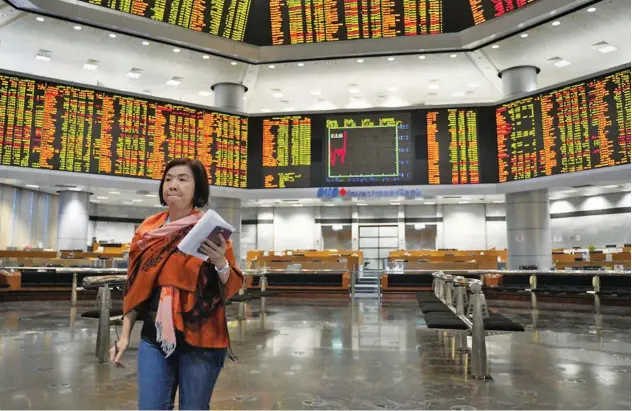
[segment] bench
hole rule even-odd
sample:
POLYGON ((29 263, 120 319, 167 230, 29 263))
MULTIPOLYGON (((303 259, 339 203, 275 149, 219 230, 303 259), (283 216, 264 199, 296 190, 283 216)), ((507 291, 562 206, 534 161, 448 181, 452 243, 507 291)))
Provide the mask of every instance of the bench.
POLYGON ((457 351, 467 351, 467 342, 466 337, 469 332, 472 336, 472 377, 480 379, 489 379, 485 338, 486 331, 493 331, 522 332, 525 328, 500 314, 494 313, 488 313, 482 289, 482 282, 478 280, 469 280, 459 276, 455 277, 441 273, 434 273, 433 292, 422 292, 415 294, 424 318, 429 329, 452 330, 457 332, 457 351), (468 287, 472 291, 468 299, 468 287))

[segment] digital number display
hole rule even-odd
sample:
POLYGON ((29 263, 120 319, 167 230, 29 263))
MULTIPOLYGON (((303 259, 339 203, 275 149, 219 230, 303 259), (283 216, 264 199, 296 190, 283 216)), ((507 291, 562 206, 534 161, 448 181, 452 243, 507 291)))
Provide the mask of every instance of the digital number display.
POLYGON ((630 129, 630 110, 631 98, 629 69, 501 105, 496 111, 499 181, 504 182, 594 169, 630 163, 631 136, 630 129))
POLYGON ((414 147, 410 133, 410 115, 406 113, 370 113, 361 115, 347 115, 327 117, 325 121, 327 137, 327 164, 326 183, 384 183, 406 181, 412 181, 414 156, 414 147))
POLYGON ((183 27, 193 30, 240 41, 244 40, 251 4, 251 0, 79 0, 79 1, 147 18, 161 22, 183 27))
POLYGON ((310 117, 296 116, 283 116, 263 119, 262 167, 264 181, 263 188, 299 188, 309 187, 310 179, 311 155, 311 127, 312 121, 310 117))
POLYGON ((302 44, 361 39, 386 38, 458 32, 525 6, 539 0, 269 0, 271 40, 273 45, 302 44))
POLYGON ((480 184, 478 130, 478 120, 477 111, 473 109, 445 109, 436 111, 430 111, 426 113, 427 124, 428 158, 428 172, 429 184, 480 184))
POLYGON ((160 179, 165 166, 171 159, 182 157, 196 157, 206 165, 211 185, 243 188, 247 187, 247 159, 248 120, 244 117, 95 90, 0 74, 0 165, 141 178, 160 179))

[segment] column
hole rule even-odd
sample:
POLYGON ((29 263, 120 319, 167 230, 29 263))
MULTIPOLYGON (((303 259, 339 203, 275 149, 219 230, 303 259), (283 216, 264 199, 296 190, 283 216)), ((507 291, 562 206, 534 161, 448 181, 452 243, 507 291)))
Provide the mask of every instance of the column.
POLYGON ((552 251, 550 229, 549 196, 547 189, 529 191, 506 194, 506 213, 508 260, 508 269, 517 269, 521 266, 534 265, 543 270, 549 270, 552 265, 552 251))
POLYGON ((231 240, 237 265, 241 263, 241 260, 245 260, 246 250, 241 250, 241 200, 232 198, 218 197, 211 196, 210 203, 210 207, 215 211, 227 222, 235 228, 235 232, 232 233, 231 240))
POLYGON ((243 112, 244 104, 244 96, 248 89, 243 85, 235 83, 219 83, 212 86, 211 88, 215 93, 215 106, 219 108, 243 112))
MULTIPOLYGON (((549 195, 547 188, 538 190, 510 193, 506 194, 506 200, 505 204, 506 214, 508 261, 508 269, 518 269, 522 266, 536 266, 540 269, 550 269, 552 265, 552 251, 550 227, 549 195)), ((517 66, 505 70, 499 73, 503 87, 503 95, 507 97, 534 92, 537 88, 537 75, 541 69, 533 66, 517 66)))
POLYGON ((509 68, 502 71, 497 75, 502 79, 503 95, 505 97, 510 97, 515 95, 529 93, 535 91, 537 88, 537 75, 540 71, 540 69, 534 66, 518 66, 509 68))
POLYGON ((90 193, 78 191, 60 191, 59 194, 57 240, 57 248, 60 250, 79 250, 86 251, 88 242, 89 206, 89 201, 90 193))

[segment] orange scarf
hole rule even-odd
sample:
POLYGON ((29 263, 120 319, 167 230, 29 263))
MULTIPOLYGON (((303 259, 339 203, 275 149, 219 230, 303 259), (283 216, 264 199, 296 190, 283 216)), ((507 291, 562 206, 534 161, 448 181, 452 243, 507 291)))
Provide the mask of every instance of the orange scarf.
POLYGON ((138 307, 149 299, 155 287, 161 287, 160 303, 156 319, 158 341, 162 343, 163 349, 168 356, 175 348, 175 328, 184 334, 185 341, 193 346, 213 348, 230 346, 222 298, 224 291, 227 299, 240 288, 243 278, 241 272, 236 268, 230 242, 227 246, 226 257, 231 268, 231 275, 236 274, 237 280, 228 280, 225 291, 214 266, 199 259, 185 254, 176 248, 179 243, 201 217, 201 212, 193 211, 188 217, 166 224, 168 213, 163 212, 147 218, 138 229, 131 244, 127 280, 125 289, 123 310, 125 314, 138 307))

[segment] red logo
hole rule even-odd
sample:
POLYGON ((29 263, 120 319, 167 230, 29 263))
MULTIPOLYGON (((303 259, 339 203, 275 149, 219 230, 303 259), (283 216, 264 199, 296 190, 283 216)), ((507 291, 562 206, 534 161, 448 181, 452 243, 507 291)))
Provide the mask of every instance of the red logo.
POLYGON ((339 190, 339 192, 340 196, 344 197, 347 193, 347 190, 343 188, 339 190))

